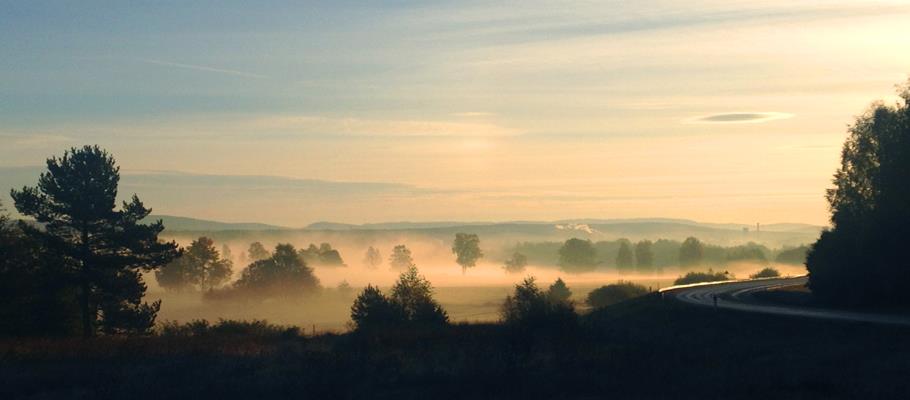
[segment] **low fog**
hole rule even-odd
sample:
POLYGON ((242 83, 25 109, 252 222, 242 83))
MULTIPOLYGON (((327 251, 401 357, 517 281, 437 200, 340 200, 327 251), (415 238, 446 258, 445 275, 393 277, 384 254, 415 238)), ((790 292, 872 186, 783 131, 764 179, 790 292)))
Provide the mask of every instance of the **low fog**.
MULTIPOLYGON (((590 272, 576 273, 568 272, 555 265, 538 265, 531 263, 521 273, 509 273, 504 268, 504 262, 518 242, 513 239, 480 239, 484 256, 476 266, 463 273, 451 249, 452 241, 420 234, 379 231, 355 235, 332 232, 233 233, 213 232, 205 235, 215 238, 216 249, 226 245, 230 250, 233 269, 231 283, 237 279, 250 261, 244 256, 251 242, 259 241, 270 251, 278 243, 290 243, 300 250, 311 244, 329 243, 339 252, 346 266, 309 265, 323 288, 312 295, 294 299, 274 299, 247 301, 222 301, 205 298, 199 291, 173 292, 164 290, 157 284, 154 274, 144 276, 149 288, 145 298, 149 300, 164 300, 157 320, 186 322, 195 319, 265 319, 274 323, 297 325, 309 331, 343 331, 348 329, 351 303, 365 285, 379 286, 386 293, 401 273, 389 266, 389 257, 395 245, 404 244, 411 250, 413 259, 420 272, 434 285, 436 297, 449 314, 452 321, 494 321, 499 319, 499 306, 515 285, 531 275, 545 289, 558 278, 562 278, 572 291, 572 298, 580 309, 585 309, 585 297, 592 289, 622 280, 641 284, 653 291, 672 285, 674 280, 689 271, 727 271, 732 278, 745 278, 767 266, 772 266, 785 276, 805 274, 805 267, 771 262, 729 262, 722 265, 706 265, 687 267, 672 266, 651 272, 621 272, 614 266, 602 265, 590 272), (365 261, 365 254, 369 245, 379 250, 383 263, 372 269, 365 261), (347 291, 338 287, 344 282, 351 286, 347 291)), ((201 234, 180 233, 166 237, 184 247, 201 234)))

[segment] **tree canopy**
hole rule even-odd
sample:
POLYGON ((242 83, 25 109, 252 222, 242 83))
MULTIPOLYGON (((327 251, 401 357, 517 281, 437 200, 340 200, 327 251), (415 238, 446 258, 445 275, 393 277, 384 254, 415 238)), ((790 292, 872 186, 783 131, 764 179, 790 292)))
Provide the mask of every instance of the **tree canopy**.
POLYGON ((452 247, 452 251, 456 256, 456 261, 462 268, 463 273, 465 273, 467 269, 475 266, 477 261, 484 256, 479 246, 480 241, 478 235, 474 234, 460 233, 456 233, 452 247))
POLYGON ((528 262, 527 258, 524 254, 519 252, 515 252, 510 258, 505 261, 504 269, 509 273, 518 273, 523 272, 526 268, 528 262))
POLYGON ((58 255, 67 273, 77 284, 83 336, 92 336, 99 328, 105 333, 145 333, 152 327, 161 301, 150 304, 141 301, 147 288, 140 273, 151 271, 172 260, 177 254, 176 243, 159 241, 158 235, 165 228, 160 220, 149 225, 139 224, 152 212, 135 195, 123 202, 120 209, 116 208, 119 178, 119 170, 113 157, 97 145, 67 150, 61 158, 53 157, 47 160, 47 171, 40 175, 37 186, 11 191, 18 212, 41 222, 41 228, 22 225, 27 234, 41 241, 49 251, 58 255))
POLYGON ((831 212, 832 229, 824 232, 808 253, 806 265, 809 272, 809 286, 815 296, 826 302, 852 305, 873 304, 910 304, 910 292, 904 287, 910 276, 910 268, 903 252, 904 242, 910 234, 910 120, 910 85, 905 85, 899 94, 903 101, 893 107, 877 102, 850 126, 849 135, 842 148, 840 166, 834 175, 834 187, 828 190, 827 197, 831 212))
POLYGON ((320 282, 300 256, 292 244, 278 244, 269 258, 253 262, 243 270, 240 279, 234 283, 234 290, 238 290, 242 293, 255 296, 264 297, 276 296, 283 297, 301 296, 311 294, 320 289, 320 282))
POLYGON ((369 268, 374 269, 378 267, 382 262, 382 258, 380 253, 378 249, 374 248, 373 246, 369 246, 365 253, 363 263, 369 268))
POLYGON ((216 248, 213 239, 203 236, 195 240, 183 251, 182 255, 171 262, 161 267, 155 274, 156 278, 161 286, 170 290, 183 290, 191 287, 204 291, 221 286, 231 278, 233 264, 229 259, 223 258, 216 248))
POLYGON ((616 261, 616 265, 619 270, 630 270, 635 264, 635 262, 630 242, 625 239, 620 240, 620 245, 617 256, 616 261))
POLYGON ((576 238, 571 238, 566 241, 559 250, 559 264, 566 272, 585 272, 594 270, 597 265, 596 252, 594 247, 590 240, 584 240, 576 238))
POLYGON ((653 243, 649 240, 642 240, 635 244, 635 252, 636 268, 640 271, 649 271, 653 269, 654 265, 654 257, 652 249, 653 243))
POLYGON ((687 237, 682 244, 679 250, 679 265, 684 267, 700 265, 704 257, 705 248, 701 241, 694 237, 687 237))
POLYGON ((250 244, 247 252, 247 256, 250 262, 253 262, 266 259, 272 255, 268 251, 263 245, 263 244, 257 241, 250 244))
POLYGON ((411 255, 411 251, 404 244, 394 246, 391 256, 390 254, 389 264, 393 270, 406 270, 415 266, 414 261, 411 255))
POLYGON ((391 296, 385 296, 378 288, 368 285, 356 298, 351 309, 351 319, 357 329, 361 331, 383 327, 394 327, 406 324, 425 326, 440 326, 448 323, 448 314, 434 298, 432 285, 419 272, 414 265, 401 274, 391 290, 391 296))

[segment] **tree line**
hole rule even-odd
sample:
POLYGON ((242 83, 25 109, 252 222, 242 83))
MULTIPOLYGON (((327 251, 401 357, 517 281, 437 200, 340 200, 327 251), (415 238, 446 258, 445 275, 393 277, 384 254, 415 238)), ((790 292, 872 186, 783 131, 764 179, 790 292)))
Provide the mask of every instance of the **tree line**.
POLYGON ((521 271, 521 268, 512 267, 515 259, 521 260, 521 264, 548 265, 558 266, 568 272, 587 272, 604 268, 614 269, 623 272, 658 272, 665 268, 671 267, 722 266, 732 262, 743 261, 766 263, 774 262, 798 265, 803 263, 809 247, 803 246, 771 249, 764 245, 751 242, 745 244, 725 247, 705 243, 694 237, 690 237, 681 242, 673 240, 661 239, 654 241, 644 239, 634 243, 625 238, 612 241, 593 241, 585 239, 572 238, 562 242, 524 242, 516 244, 510 253, 514 254, 505 262, 507 270, 521 271))

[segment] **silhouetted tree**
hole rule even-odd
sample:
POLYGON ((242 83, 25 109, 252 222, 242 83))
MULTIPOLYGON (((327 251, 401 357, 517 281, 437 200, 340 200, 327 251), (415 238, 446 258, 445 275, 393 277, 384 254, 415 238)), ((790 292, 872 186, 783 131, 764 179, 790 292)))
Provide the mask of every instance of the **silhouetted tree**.
POLYGON ((515 252, 512 257, 505 261, 505 267, 506 272, 511 273, 519 273, 523 272, 526 268, 528 262, 527 258, 523 253, 515 252))
POLYGON ((92 336, 99 326, 105 333, 145 333, 151 328, 160 305, 160 300, 150 304, 141 302, 146 289, 140 272, 154 270, 177 256, 176 244, 160 242, 157 235, 165 228, 160 220, 150 225, 139 224, 150 212, 135 194, 116 211, 116 202, 119 171, 112 156, 95 145, 69 149, 61 158, 54 157, 47 160, 47 172, 41 174, 37 186, 11 191, 17 209, 21 214, 33 217, 42 227, 27 227, 26 232, 33 237, 39 238, 50 251, 60 255, 78 287, 83 336, 92 336))
POLYGON ((300 257, 295 248, 289 244, 278 244, 270 258, 253 262, 242 271, 241 278, 234 284, 234 288, 246 294, 265 296, 275 295, 282 296, 297 296, 315 293, 320 287, 319 281, 312 271, 300 257))
POLYGON ((71 271, 65 266, 62 257, 47 250, 37 238, 27 235, 12 222, 0 203, 0 336, 56 336, 77 334, 79 326, 79 309, 71 271))
POLYGON ((247 254, 250 262, 253 262, 261 260, 268 259, 271 255, 259 241, 250 244, 247 254))
POLYGON ((679 265, 684 267, 700 265, 704 256, 704 246, 697 238, 689 237, 681 244, 679 251, 679 265))
POLYGON ((460 233, 456 233, 452 248, 452 252, 456 255, 456 261, 462 268, 464 274, 468 268, 474 267, 478 259, 482 258, 483 254, 479 246, 480 241, 478 235, 474 234, 460 233))
POLYGON ((379 288, 369 285, 358 295, 351 308, 351 318, 354 325, 357 330, 364 330, 382 327, 396 326, 405 322, 406 318, 402 309, 383 294, 379 288))
POLYGON ((652 249, 652 242, 649 240, 642 240, 635 244, 635 257, 637 270, 642 272, 654 270, 654 257, 652 249))
POLYGON ((213 240, 203 236, 192 242, 178 258, 160 268, 156 273, 156 277, 160 285, 164 288, 172 290, 180 290, 195 286, 202 292, 222 285, 230 279, 232 272, 232 263, 228 260, 223 258, 215 248, 213 240))
POLYGON ((574 326, 577 322, 577 316, 572 305, 566 302, 552 302, 546 294, 537 287, 534 277, 529 277, 515 287, 514 293, 506 297, 501 309, 502 321, 508 325, 531 331, 544 330, 563 330, 574 326))
POLYGON ((393 327, 408 324, 415 324, 425 326, 438 326, 447 324, 448 316, 446 312, 436 301, 433 297, 433 289, 429 281, 420 275, 416 267, 410 266, 407 271, 403 272, 391 290, 391 296, 385 297, 377 287, 367 286, 356 299, 352 307, 351 319, 358 330, 380 327, 393 327))
POLYGON ((648 290, 642 285, 624 281, 619 281, 618 283, 603 286, 592 291, 587 295, 586 303, 594 308, 599 308, 608 306, 616 303, 647 294, 648 290))
POLYGON ((374 269, 378 267, 382 263, 382 259, 379 250, 371 246, 367 250, 365 254, 363 263, 369 268, 374 269))
POLYGON ((562 303, 568 303, 572 293, 565 283, 561 278, 557 278, 557 279, 549 288, 546 294, 548 298, 551 302, 562 303))
POLYGON ((621 239, 619 242, 620 246, 617 254, 616 263, 618 269, 622 271, 626 270, 630 270, 635 264, 634 258, 630 243, 627 239, 621 239))
POLYGON ((399 305, 408 321, 426 324, 444 324, 448 322, 448 315, 433 298, 433 289, 430 283, 419 272, 415 266, 410 266, 407 271, 403 272, 391 290, 391 301, 399 305))
POLYGON ((834 176, 834 188, 828 190, 827 197, 830 206, 832 229, 824 232, 809 252, 806 265, 809 272, 809 286, 815 296, 826 302, 855 305, 875 303, 894 304, 910 304, 910 294, 905 285, 910 279, 910 271, 903 250, 906 238, 910 236, 910 124, 910 83, 899 92, 903 101, 894 107, 876 103, 849 128, 849 134, 841 153, 841 164, 834 176))
POLYGON ((559 250, 559 264, 566 272, 585 272, 594 270, 597 264, 596 256, 596 252, 590 240, 584 240, 576 238, 572 238, 567 240, 559 250))
POLYGON ((329 243, 321 243, 318 247, 311 243, 308 248, 297 251, 307 264, 312 265, 336 267, 345 266, 339 252, 333 248, 329 243))
POLYGON ((395 270, 406 270, 415 266, 410 250, 404 245, 396 245, 393 250, 389 260, 390 267, 395 270))

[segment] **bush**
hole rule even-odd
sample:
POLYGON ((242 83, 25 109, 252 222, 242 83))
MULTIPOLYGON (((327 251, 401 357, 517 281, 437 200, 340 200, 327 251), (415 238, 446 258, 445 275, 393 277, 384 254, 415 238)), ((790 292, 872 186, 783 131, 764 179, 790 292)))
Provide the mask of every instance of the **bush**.
POLYGON ((359 330, 376 328, 386 326, 392 326, 399 325, 406 321, 403 310, 396 304, 392 302, 376 287, 368 285, 355 300, 351 308, 351 318, 355 328, 359 330))
POLYGON ((754 274, 750 275, 750 279, 767 278, 771 278, 780 277, 780 272, 772 267, 767 267, 754 274))
POLYGON ((204 319, 197 319, 181 325, 178 321, 166 321, 161 324, 158 332, 160 336, 171 337, 189 337, 222 336, 265 337, 298 337, 300 331, 298 326, 285 326, 270 324, 264 320, 251 320, 253 321, 219 319, 217 323, 213 325, 204 319))
POLYGON ((587 295, 586 303, 594 308, 599 308, 604 307, 633 298, 642 296, 647 294, 648 290, 645 286, 631 282, 620 281, 617 283, 603 286, 592 291, 587 295))
POLYGON ((678 278, 674 281, 674 285, 681 285, 699 283, 708 282, 725 281, 730 279, 731 275, 727 272, 715 272, 710 269, 706 272, 688 272, 683 276, 678 278))
POLYGON ((391 296, 385 296, 377 287, 367 286, 355 300, 351 310, 351 318, 355 328, 359 330, 415 324, 425 326, 440 326, 448 324, 448 316, 446 312, 432 297, 433 291, 431 284, 419 273, 416 267, 410 266, 407 271, 403 272, 392 289, 391 296))
POLYGON ((574 305, 569 301, 555 301, 537 286, 534 277, 528 277, 520 284, 516 285, 514 294, 506 297, 501 310, 503 322, 510 326, 533 330, 562 330, 575 326, 577 322, 577 315, 574 309, 574 305))

